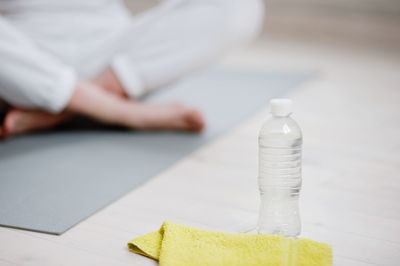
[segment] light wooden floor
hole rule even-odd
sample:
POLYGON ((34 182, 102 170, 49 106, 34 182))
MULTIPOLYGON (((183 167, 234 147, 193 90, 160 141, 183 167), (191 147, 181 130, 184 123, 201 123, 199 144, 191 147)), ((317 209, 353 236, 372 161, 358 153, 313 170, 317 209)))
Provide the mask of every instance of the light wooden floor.
MULTIPOLYGON (((321 41, 311 42, 272 37, 260 41, 250 49, 235 55, 224 61, 223 66, 262 69, 317 70, 318 76, 289 95, 295 102, 294 117, 302 127, 304 136, 303 187, 301 198, 301 210, 303 225, 302 236, 329 243, 334 247, 334 265, 400 265, 400 54, 339 44, 328 44, 321 41)), ((0 265, 156 265, 153 261, 128 252, 125 243, 131 238, 158 228, 165 219, 199 227, 227 231, 246 231, 254 226, 257 215, 258 202, 257 181, 257 133, 262 123, 267 117, 267 107, 229 133, 182 160, 147 183, 73 228, 61 236, 55 236, 12 229, 0 228, 0 265)))

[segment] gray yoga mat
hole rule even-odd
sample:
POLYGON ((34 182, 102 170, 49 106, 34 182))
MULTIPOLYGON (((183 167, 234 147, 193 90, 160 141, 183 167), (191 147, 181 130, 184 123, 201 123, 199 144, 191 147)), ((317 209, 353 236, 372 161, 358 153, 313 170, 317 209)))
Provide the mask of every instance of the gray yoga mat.
POLYGON ((208 127, 203 134, 141 132, 117 129, 96 127, 92 128, 79 127, 15 138, 0 143, 0 224, 3 226, 53 234, 61 234, 98 210, 111 203, 205 143, 231 128, 263 106, 273 97, 282 96, 310 76, 306 73, 294 73, 214 70, 183 81, 170 88, 155 93, 145 100, 154 102, 181 101, 197 107, 203 111, 208 122, 208 127))

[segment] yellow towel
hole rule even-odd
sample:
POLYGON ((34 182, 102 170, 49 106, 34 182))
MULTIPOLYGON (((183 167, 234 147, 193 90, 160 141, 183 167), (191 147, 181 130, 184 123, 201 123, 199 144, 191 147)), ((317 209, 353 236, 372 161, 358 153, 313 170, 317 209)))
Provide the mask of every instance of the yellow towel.
POLYGON ((306 239, 293 239, 275 235, 233 234, 207 231, 188 227, 168 222, 164 223, 159 231, 147 234, 132 240, 127 244, 130 251, 158 260, 161 266, 256 266, 260 265, 287 266, 319 266, 332 265, 332 251, 329 245, 306 239))

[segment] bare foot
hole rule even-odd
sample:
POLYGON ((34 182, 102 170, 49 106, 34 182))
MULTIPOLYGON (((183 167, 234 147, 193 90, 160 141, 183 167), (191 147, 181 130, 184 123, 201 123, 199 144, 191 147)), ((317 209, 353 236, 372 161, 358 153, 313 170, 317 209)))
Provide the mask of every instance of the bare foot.
POLYGON ((81 114, 103 122, 109 124, 124 126, 131 128, 146 130, 171 130, 199 132, 203 129, 205 124, 201 113, 194 109, 180 104, 152 105, 133 101, 119 96, 114 93, 104 90, 91 83, 79 82, 64 113, 59 115, 56 115, 38 111, 26 111, 14 109, 7 113, 0 131, 0 137, 6 137, 50 128, 54 127, 67 119, 73 114, 81 114))
MULTIPOLYGON (((126 113, 121 116, 122 121, 116 124, 123 125, 132 128, 144 130, 174 130, 195 132, 199 132, 203 129, 205 124, 202 116, 198 111, 180 104, 158 105, 151 105, 134 102, 130 102, 129 106, 126 109, 126 113)), ((68 114, 55 115, 38 111, 26 111, 14 109, 7 113, 0 131, 0 138, 6 138, 13 136, 46 129, 52 128, 60 124, 72 116, 68 114)))
POLYGON ((203 117, 199 111, 181 104, 172 104, 158 105, 144 104, 136 102, 132 102, 125 110, 125 111, 121 117, 120 123, 128 127, 145 130, 175 130, 182 131, 199 132, 204 128, 205 124, 203 117))
POLYGON ((161 104, 159 105, 143 103, 120 97, 108 91, 99 89, 96 84, 85 82, 79 82, 68 104, 66 111, 84 115, 103 122, 103 123, 123 126, 136 129, 151 130, 175 130, 199 132, 204 128, 204 120, 200 112, 192 108, 179 104, 161 104))
POLYGON ((37 111, 26 111, 14 109, 7 113, 4 119, 2 127, 0 131, 0 136, 3 138, 35 131, 37 131, 55 127, 70 117, 71 116, 67 114, 63 114, 55 115, 43 112, 37 111))

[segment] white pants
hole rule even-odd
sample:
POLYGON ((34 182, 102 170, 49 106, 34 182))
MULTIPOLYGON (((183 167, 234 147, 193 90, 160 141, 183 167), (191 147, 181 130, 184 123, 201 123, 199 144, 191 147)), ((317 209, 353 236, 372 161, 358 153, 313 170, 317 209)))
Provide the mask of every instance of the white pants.
POLYGON ((11 104, 23 108, 37 108, 56 113, 64 109, 73 92, 77 79, 90 79, 108 66, 112 68, 129 96, 137 97, 151 90, 164 86, 197 69, 205 66, 222 54, 254 38, 260 30, 263 21, 264 9, 261 0, 169 0, 141 15, 133 17, 128 13, 122 1, 110 0, 68 0, 0 0, 0 28, 0 97, 11 104))

